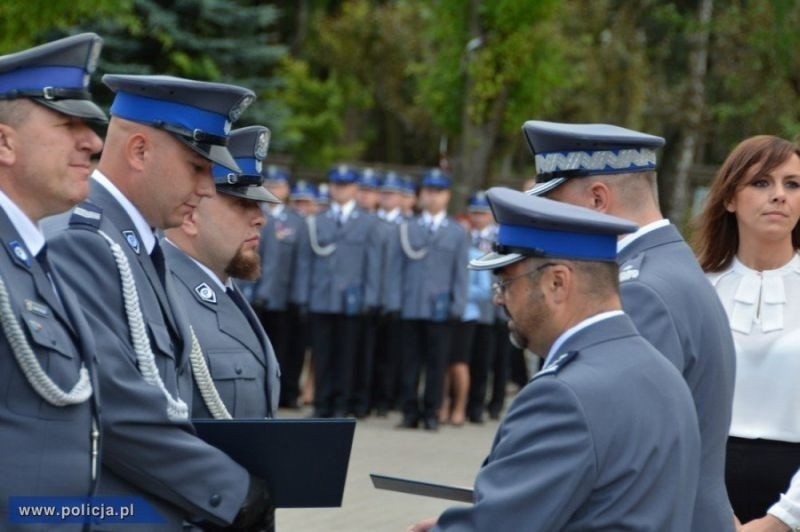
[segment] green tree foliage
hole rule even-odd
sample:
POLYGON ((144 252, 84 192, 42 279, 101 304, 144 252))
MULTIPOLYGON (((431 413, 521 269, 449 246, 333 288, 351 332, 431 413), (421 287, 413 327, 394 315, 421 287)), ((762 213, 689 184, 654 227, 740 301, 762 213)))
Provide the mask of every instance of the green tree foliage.
POLYGON ((105 38, 105 46, 98 70, 104 72, 140 74, 167 74, 195 79, 236 84, 248 87, 256 93, 258 98, 242 117, 240 125, 257 123, 280 129, 280 122, 285 116, 284 107, 263 96, 276 85, 272 72, 287 48, 277 42, 273 29, 280 13, 276 7, 253 0, 132 0, 133 11, 127 17, 99 18, 84 24, 105 38))
POLYGON ((47 39, 46 33, 59 28, 64 28, 77 23, 88 17, 100 16, 104 17, 117 16, 130 10, 131 0, 5 0, 0 3, 0 54, 14 52, 38 44, 47 39))
POLYGON ((281 75, 286 83, 272 93, 273 97, 285 103, 291 111, 285 135, 291 146, 289 151, 305 164, 326 166, 339 160, 368 159, 402 162, 406 138, 417 139, 412 149, 428 146, 430 153, 435 154, 435 148, 430 142, 420 141, 433 128, 428 119, 429 115, 413 103, 415 85, 408 71, 409 65, 421 52, 419 47, 420 3, 399 1, 380 4, 365 0, 354 0, 329 8, 317 4, 308 16, 309 31, 299 55, 282 64, 281 75))
POLYGON ((721 161, 734 145, 744 138, 757 134, 773 134, 792 139, 800 134, 800 54, 800 36, 797 31, 800 20, 800 3, 786 0, 775 0, 760 2, 745 2, 740 0, 721 5, 715 22, 711 66, 711 93, 708 98, 712 113, 713 135, 708 138, 707 160, 721 161))

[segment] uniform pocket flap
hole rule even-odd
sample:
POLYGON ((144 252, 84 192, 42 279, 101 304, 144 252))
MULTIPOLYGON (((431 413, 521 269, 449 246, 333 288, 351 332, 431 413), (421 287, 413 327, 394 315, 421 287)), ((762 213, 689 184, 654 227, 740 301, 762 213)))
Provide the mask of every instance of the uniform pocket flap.
POLYGON ((249 352, 245 353, 223 352, 225 353, 208 353, 209 369, 211 375, 214 380, 247 379, 253 379, 257 378, 257 368, 250 364, 245 363, 240 353, 252 358, 252 356, 249 352))
POLYGON ((54 322, 52 317, 43 317, 30 312, 21 312, 22 321, 29 334, 32 341, 36 344, 40 346, 57 352, 63 356, 71 359, 73 357, 66 331, 63 330, 54 322))

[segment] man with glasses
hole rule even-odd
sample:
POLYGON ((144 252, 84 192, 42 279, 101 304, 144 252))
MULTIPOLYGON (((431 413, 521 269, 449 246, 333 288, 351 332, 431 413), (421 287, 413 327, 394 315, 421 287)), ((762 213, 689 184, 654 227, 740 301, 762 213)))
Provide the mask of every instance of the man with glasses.
POLYGON ((517 394, 499 428, 491 451, 475 480, 474 505, 449 509, 434 522, 428 520, 414 525, 413 530, 652 530, 682 532, 689 527, 698 480, 699 434, 690 392, 675 368, 638 334, 630 318, 621 310, 615 261, 617 235, 633 232, 637 226, 621 219, 496 187, 487 193, 498 224, 496 251, 469 262, 472 269, 493 269, 501 279, 494 285, 496 303, 502 305, 510 316, 509 328, 518 343, 545 359, 544 368, 517 394))

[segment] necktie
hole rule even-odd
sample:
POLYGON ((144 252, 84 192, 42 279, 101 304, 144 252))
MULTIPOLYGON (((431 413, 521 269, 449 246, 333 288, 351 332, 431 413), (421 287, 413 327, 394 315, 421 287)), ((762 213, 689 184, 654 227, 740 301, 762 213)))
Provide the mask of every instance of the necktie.
POLYGON ((157 239, 154 246, 154 247, 150 254, 151 259, 161 282, 162 286, 166 286, 165 280, 166 274, 165 259, 160 245, 157 239))

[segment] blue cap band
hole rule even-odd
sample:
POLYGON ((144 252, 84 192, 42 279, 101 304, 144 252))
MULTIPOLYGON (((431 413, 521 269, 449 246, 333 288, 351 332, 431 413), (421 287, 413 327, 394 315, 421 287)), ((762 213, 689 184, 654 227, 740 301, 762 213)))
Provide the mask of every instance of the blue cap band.
POLYGON ((84 78, 86 71, 83 67, 47 66, 45 67, 33 67, 15 70, 4 74, 0 74, 0 93, 16 90, 41 89, 46 87, 69 88, 84 88, 84 78))
POLYGON ((190 130, 198 130, 222 137, 228 137, 230 125, 226 116, 188 105, 174 102, 140 96, 125 92, 119 90, 110 109, 112 115, 138 122, 149 123, 162 122, 173 125, 177 125, 190 130))
POLYGON ((617 253, 617 236, 613 234, 592 234, 558 230, 542 229, 528 226, 508 225, 501 224, 498 229, 497 240, 498 244, 512 248, 519 248, 542 251, 546 255, 592 260, 615 260, 617 253))

